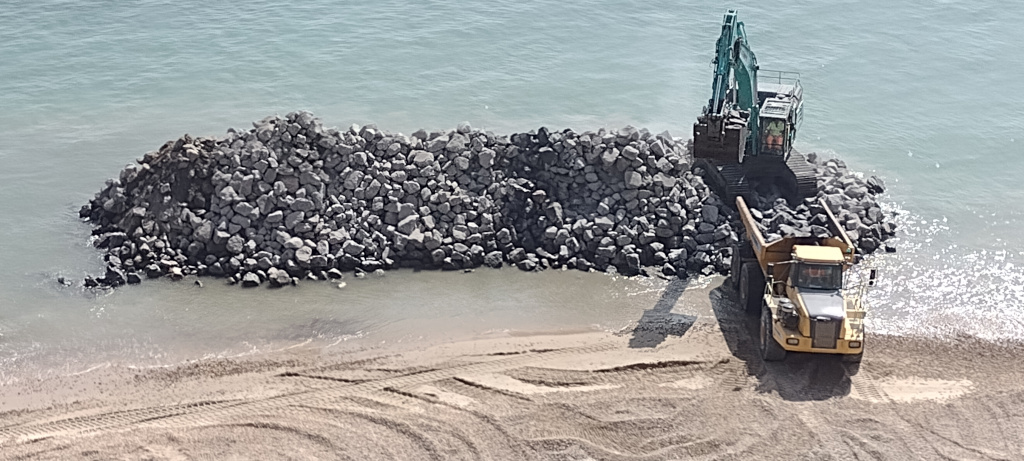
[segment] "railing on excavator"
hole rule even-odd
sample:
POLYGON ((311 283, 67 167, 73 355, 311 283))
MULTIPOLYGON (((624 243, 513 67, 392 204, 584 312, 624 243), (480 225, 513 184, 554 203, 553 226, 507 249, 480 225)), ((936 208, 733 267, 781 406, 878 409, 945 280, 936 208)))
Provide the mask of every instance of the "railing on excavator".
POLYGON ((781 84, 785 84, 800 85, 800 75, 798 72, 770 70, 764 69, 759 69, 757 72, 757 77, 759 81, 776 83, 781 84))

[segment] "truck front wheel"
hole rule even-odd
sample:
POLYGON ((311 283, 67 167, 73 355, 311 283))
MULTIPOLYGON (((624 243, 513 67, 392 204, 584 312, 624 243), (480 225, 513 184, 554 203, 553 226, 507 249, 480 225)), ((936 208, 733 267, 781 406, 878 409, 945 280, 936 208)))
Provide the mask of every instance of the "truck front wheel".
POLYGON ((772 331, 773 324, 771 312, 767 306, 762 307, 760 334, 761 345, 760 349, 763 360, 768 361, 780 361, 785 359, 786 355, 786 350, 774 339, 772 331))
POLYGON ((741 265, 739 280, 739 294, 741 307, 751 314, 756 314, 762 304, 762 297, 765 287, 764 277, 758 264, 753 262, 748 262, 741 265))

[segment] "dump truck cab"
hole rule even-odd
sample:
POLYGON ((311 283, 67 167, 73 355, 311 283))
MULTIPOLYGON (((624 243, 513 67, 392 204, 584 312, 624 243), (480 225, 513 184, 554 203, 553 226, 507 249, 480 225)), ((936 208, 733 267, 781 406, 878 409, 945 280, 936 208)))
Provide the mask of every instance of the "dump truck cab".
POLYGON ((857 288, 852 288, 846 278, 855 262, 854 246, 824 203, 819 203, 828 216, 830 236, 787 236, 771 242, 766 242, 741 196, 735 201, 747 232, 747 241, 740 242, 734 252, 733 278, 740 295, 740 303, 748 312, 761 314, 760 335, 762 356, 766 360, 782 360, 788 351, 835 354, 848 361, 860 361, 864 347, 863 320, 866 312, 862 300, 867 285, 874 283, 874 274, 857 288))
POLYGON ((771 343, 765 344, 765 349, 770 350, 777 346, 786 351, 852 355, 859 358, 863 350, 863 333, 862 328, 863 312, 859 297, 844 293, 844 276, 848 264, 841 250, 833 246, 794 245, 791 261, 772 265, 772 269, 779 268, 785 274, 781 280, 776 278, 773 269, 767 280, 763 305, 770 317, 770 336, 771 343))

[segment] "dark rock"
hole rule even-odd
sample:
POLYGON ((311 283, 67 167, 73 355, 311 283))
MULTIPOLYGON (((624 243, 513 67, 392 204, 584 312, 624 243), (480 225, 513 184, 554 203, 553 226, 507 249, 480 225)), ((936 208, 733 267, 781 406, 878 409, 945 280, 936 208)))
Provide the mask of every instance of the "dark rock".
POLYGON ((234 235, 228 239, 226 246, 227 252, 234 254, 238 254, 242 253, 244 249, 245 239, 238 235, 234 235))
POLYGON ((537 269, 537 264, 534 260, 528 259, 524 259, 515 264, 520 270, 527 271, 533 271, 537 269))
MULTIPOLYGON (((128 167, 79 212, 96 226, 94 244, 105 251, 111 272, 95 283, 118 285, 144 271, 150 277, 195 275, 228 276, 243 282, 251 274, 276 286, 294 283, 298 277, 331 278, 331 271, 425 266, 448 268, 501 267, 506 261, 529 270, 562 267, 640 274, 647 265, 679 274, 729 270, 728 247, 739 239, 735 211, 707 188, 699 170, 690 171, 684 145, 665 134, 658 137, 632 127, 597 134, 543 129, 507 137, 474 131, 467 123, 450 132, 417 132, 411 137, 392 135, 370 125, 343 130, 325 129, 311 114, 299 112, 255 122, 250 132, 231 130, 225 139, 182 137, 128 167)), ((835 158, 819 163, 822 176, 818 184, 829 208, 840 215, 861 250, 879 246, 897 230, 872 197, 885 189, 877 176, 862 182, 835 158)), ((828 224, 815 200, 788 206, 777 187, 756 187, 753 214, 771 240, 786 232, 820 236, 828 224)))
POLYGON ((247 288, 256 287, 260 285, 261 281, 258 275, 254 273, 250 272, 245 274, 242 278, 241 282, 242 286, 247 288))
POLYGON ((885 192, 885 185, 881 178, 874 176, 870 176, 866 181, 866 183, 868 190, 871 194, 880 194, 885 192))
POLYGON ((502 259, 503 255, 500 251, 494 251, 487 253, 484 257, 484 265, 491 268, 498 268, 502 267, 503 263, 502 259))

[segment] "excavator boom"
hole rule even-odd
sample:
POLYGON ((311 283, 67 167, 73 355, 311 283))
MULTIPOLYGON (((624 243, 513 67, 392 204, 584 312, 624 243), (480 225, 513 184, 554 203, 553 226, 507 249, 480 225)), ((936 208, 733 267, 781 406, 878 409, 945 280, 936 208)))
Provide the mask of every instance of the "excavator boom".
POLYGON ((769 180, 777 183, 791 203, 816 194, 814 171, 803 156, 791 150, 802 115, 802 88, 795 73, 775 73, 775 78, 761 86, 758 80, 759 67, 756 56, 749 46, 743 22, 739 21, 736 10, 729 10, 725 15, 716 45, 711 97, 693 127, 693 156, 696 164, 708 173, 705 178, 719 193, 731 202, 736 196, 751 196, 753 180, 769 180))

